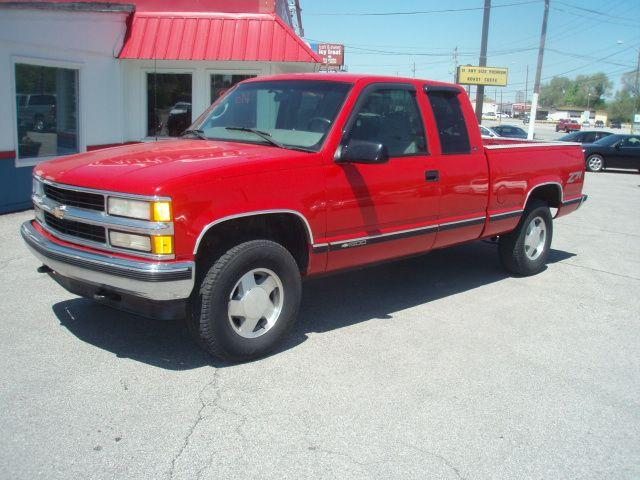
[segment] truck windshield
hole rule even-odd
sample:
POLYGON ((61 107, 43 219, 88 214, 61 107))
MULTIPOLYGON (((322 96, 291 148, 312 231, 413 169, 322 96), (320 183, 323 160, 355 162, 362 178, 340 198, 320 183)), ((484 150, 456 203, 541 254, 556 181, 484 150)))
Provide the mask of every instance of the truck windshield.
POLYGON ((240 84, 212 105, 189 129, 198 131, 209 139, 263 144, 318 152, 333 123, 352 85, 348 83, 329 81, 303 80, 279 80, 277 81, 257 81, 240 84))

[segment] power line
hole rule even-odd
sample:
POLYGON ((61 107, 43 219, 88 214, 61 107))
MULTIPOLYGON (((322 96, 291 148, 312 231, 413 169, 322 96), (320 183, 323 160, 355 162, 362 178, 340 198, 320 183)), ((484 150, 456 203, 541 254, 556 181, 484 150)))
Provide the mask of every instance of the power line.
MULTIPOLYGON (((608 20, 603 18, 599 18, 598 21, 602 23, 607 23, 615 25, 621 27, 636 28, 640 27, 640 24, 627 23, 623 23, 619 21, 608 20)), ((584 18, 590 18, 589 16, 575 12, 559 7, 554 6, 553 9, 560 12, 584 18)))
MULTIPOLYGON (((392 16, 415 15, 433 14, 452 13, 475 11, 484 10, 484 7, 471 7, 467 8, 449 9, 417 11, 412 11, 372 12, 317 12, 306 12, 305 15, 326 16, 392 16)), ((493 5, 492 8, 498 8, 511 7, 531 4, 536 3, 540 3, 540 0, 531 0, 521 2, 505 4, 493 5)))
POLYGON ((586 12, 594 15, 607 17, 608 18, 621 20, 633 22, 634 21, 632 18, 615 16, 604 12, 575 5, 559 0, 556 0, 555 4, 556 3, 578 10, 586 12))
MULTIPOLYGON (((393 50, 383 50, 358 46, 355 44, 343 44, 344 46, 354 50, 359 54, 365 55, 365 54, 388 55, 424 56, 450 58, 451 54, 451 48, 444 52, 422 52, 418 51, 414 52, 405 52, 393 50)), ((489 51, 488 55, 493 56, 497 56, 536 50, 538 47, 530 47, 528 48, 520 48, 503 50, 489 51)), ((478 51, 469 51, 465 52, 458 52, 458 56, 474 56, 478 55, 478 51)), ((305 37, 305 40, 314 43, 324 43, 322 41, 305 37)), ((414 48, 409 46, 408 46, 405 48, 414 48)), ((398 47, 402 49, 406 47, 398 47)))

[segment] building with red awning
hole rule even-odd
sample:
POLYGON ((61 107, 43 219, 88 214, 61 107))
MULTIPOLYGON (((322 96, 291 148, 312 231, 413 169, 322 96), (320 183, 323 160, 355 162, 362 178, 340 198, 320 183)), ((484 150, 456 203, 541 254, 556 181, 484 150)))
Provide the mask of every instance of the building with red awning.
POLYGON ((213 102, 238 82, 251 77, 270 74, 316 71, 321 60, 301 38, 302 27, 299 0, 129 0, 72 2, 59 0, 41 1, 0 1, 0 105, 5 113, 0 116, 0 213, 30 207, 31 168, 39 162, 89 150, 141 141, 154 141, 178 135, 213 102))

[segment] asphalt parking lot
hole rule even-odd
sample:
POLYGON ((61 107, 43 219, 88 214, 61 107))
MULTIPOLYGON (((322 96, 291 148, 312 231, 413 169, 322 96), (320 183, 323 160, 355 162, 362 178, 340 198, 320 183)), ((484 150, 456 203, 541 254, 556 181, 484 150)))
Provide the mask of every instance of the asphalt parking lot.
MULTIPOLYGON (((555 132, 555 123, 543 123, 537 122, 535 129, 535 139, 548 141, 557 139, 567 134, 564 132, 555 132)), ((517 126, 528 132, 528 124, 524 124, 521 119, 505 118, 506 119, 494 120, 483 120, 482 124, 488 127, 492 127, 500 124, 517 126)), ((584 130, 607 131, 618 134, 629 134, 630 132, 629 127, 626 126, 621 129, 612 129, 607 127, 603 128, 582 128, 584 130)))
POLYGON ((118 312, 72 296, 36 269, 39 265, 19 240, 18 226, 33 214, 25 212, 0 217, 1 322, 0 327, 0 462, 3 479, 248 479, 359 478, 451 479, 640 479, 640 174, 606 172, 587 175, 585 190, 590 199, 579 211, 556 222, 549 268, 534 278, 511 278, 500 269, 494 244, 478 242, 403 261, 307 282, 299 324, 281 351, 265 359, 241 365, 216 364, 197 349, 180 323, 151 321, 118 312))

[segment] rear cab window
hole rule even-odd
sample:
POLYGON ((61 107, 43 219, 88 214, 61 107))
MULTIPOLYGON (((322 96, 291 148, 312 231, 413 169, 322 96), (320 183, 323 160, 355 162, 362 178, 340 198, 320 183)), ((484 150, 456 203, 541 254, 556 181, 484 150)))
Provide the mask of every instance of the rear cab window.
POLYGON ((471 145, 467 126, 460 102, 457 89, 447 89, 433 88, 427 86, 425 88, 435 119, 441 146, 441 150, 442 154, 463 154, 471 152, 471 145))

